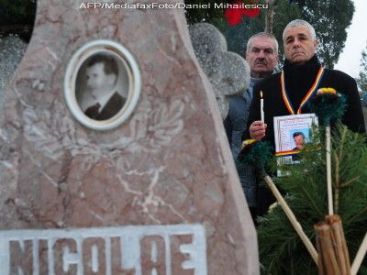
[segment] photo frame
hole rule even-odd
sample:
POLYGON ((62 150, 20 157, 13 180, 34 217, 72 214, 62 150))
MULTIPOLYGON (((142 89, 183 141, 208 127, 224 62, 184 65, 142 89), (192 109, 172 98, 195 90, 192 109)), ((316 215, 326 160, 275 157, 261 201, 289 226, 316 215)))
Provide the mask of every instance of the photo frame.
POLYGON ((131 114, 135 108, 140 95, 141 85, 141 74, 137 63, 132 55, 127 49, 117 42, 108 40, 96 40, 86 44, 76 51, 71 58, 66 70, 64 82, 64 93, 67 106, 77 121, 90 129, 99 130, 107 130, 115 128, 125 121, 131 114))
MULTIPOLYGON (((317 116, 313 113, 308 114, 303 114, 284 116, 280 116, 274 117, 274 127, 275 149, 275 154, 277 159, 277 163, 278 167, 295 164, 300 162, 299 154, 303 149, 304 145, 311 142, 312 138, 312 131, 314 126, 318 125, 317 116)), ((284 175, 279 168, 278 171, 278 176, 282 176, 284 175)))

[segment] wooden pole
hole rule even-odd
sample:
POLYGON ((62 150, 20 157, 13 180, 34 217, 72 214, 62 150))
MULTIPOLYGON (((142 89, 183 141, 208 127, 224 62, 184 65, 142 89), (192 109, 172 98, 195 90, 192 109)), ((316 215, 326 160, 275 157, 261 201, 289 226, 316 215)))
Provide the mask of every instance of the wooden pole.
MULTIPOLYGON (((326 275, 325 268, 324 270, 322 255, 321 256, 319 252, 318 263, 318 275, 326 275)), ((319 251, 320 253, 321 249, 320 239, 317 234, 316 237, 316 245, 317 251, 319 251)), ((314 226, 315 232, 316 230, 315 226, 316 226, 315 224, 314 226)))
POLYGON ((268 33, 273 33, 273 25, 274 11, 274 7, 276 0, 267 0, 268 8, 266 13, 265 22, 265 29, 264 31, 268 33))
POLYGON ((326 139, 326 159, 327 179, 327 185, 328 203, 328 211, 329 215, 333 215, 334 213, 333 209, 332 186, 331 167, 331 140, 330 125, 326 126, 326 133, 325 131, 326 139))
POLYGON ((319 264, 323 266, 323 274, 328 275, 341 275, 335 253, 333 245, 331 228, 326 222, 322 221, 314 225, 314 227, 316 234, 317 242, 319 245, 319 256, 320 260, 319 264))
POLYGON ((326 216, 325 219, 329 226, 330 226, 332 235, 331 234, 334 249, 339 269, 340 274, 345 275, 350 275, 350 261, 348 249, 345 238, 341 219, 339 215, 333 215, 331 216, 326 216))
POLYGON ((324 221, 318 223, 314 225, 314 227, 316 234, 316 241, 319 254, 319 275, 351 275, 351 271, 350 264, 349 254, 340 216, 336 215, 326 216, 324 221))
POLYGON ((356 275, 365 256, 367 251, 367 233, 366 233, 363 240, 361 245, 357 253, 352 265, 351 270, 351 275, 356 275))
POLYGON ((318 254, 315 248, 308 237, 307 236, 304 232, 301 225, 300 224, 297 220, 294 214, 282 196, 274 183, 270 177, 271 176, 265 175, 264 179, 270 189, 277 200, 279 204, 288 218, 291 224, 301 239, 316 265, 318 265, 318 254))

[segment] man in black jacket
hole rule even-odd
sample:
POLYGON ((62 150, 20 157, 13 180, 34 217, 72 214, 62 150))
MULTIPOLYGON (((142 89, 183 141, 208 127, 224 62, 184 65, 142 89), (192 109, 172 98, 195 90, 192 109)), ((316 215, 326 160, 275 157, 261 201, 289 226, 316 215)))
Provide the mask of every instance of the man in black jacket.
POLYGON ((315 95, 319 88, 323 88, 330 87, 345 95, 347 100, 347 105, 346 110, 342 118, 342 122, 350 129, 355 132, 365 133, 365 128, 364 119, 357 87, 355 80, 348 75, 342 72, 334 70, 326 69, 320 64, 316 54, 317 44, 316 36, 314 28, 307 22, 303 20, 296 19, 288 24, 283 32, 283 42, 286 59, 284 65, 283 71, 274 75, 255 86, 253 99, 250 110, 248 131, 247 136, 257 140, 266 140, 274 144, 273 116, 278 116, 296 114, 311 113, 309 103, 315 95), (265 120, 264 123, 260 120, 260 91, 263 91, 265 120))
MULTIPOLYGON (((342 118, 342 122, 350 129, 355 132, 365 133, 365 125, 359 96, 356 83, 354 79, 348 75, 340 71, 325 69, 320 63, 316 55, 317 43, 316 36, 314 28, 306 21, 297 19, 289 23, 285 28, 283 32, 283 42, 286 60, 285 61, 283 71, 273 75, 257 84, 254 89, 254 94, 250 109, 247 132, 245 134, 246 138, 269 141, 274 146, 274 133, 273 118, 276 116, 282 116, 296 114, 311 113, 309 103, 315 95, 318 89, 323 88, 330 87, 345 95, 347 100, 347 105, 346 110, 342 118), (264 123, 260 119, 260 92, 262 90, 264 106, 264 123)), ((259 208, 265 213, 274 199, 269 199, 258 202, 259 208)))
MULTIPOLYGON (((241 95, 233 96, 229 99, 229 110, 228 115, 225 120, 224 124, 234 159, 236 159, 241 149, 241 140, 243 133, 246 129, 250 106, 253 94, 253 89, 254 85, 266 77, 271 75, 278 62, 278 43, 276 39, 272 34, 261 32, 250 37, 247 43, 246 54, 246 60, 250 67, 250 73, 251 77, 249 86, 241 95)), ((245 194, 248 206, 253 217, 255 217, 256 213, 258 190, 256 183, 255 171, 254 167, 248 165, 238 172, 241 184, 245 194)))
POLYGON ((96 54, 90 58, 87 64, 86 73, 86 88, 83 99, 81 102, 81 107, 86 115, 90 118, 96 120, 106 120, 111 118, 121 110, 127 99, 121 95, 117 90, 117 83, 119 71, 118 70, 118 65, 114 57, 108 55, 96 54))

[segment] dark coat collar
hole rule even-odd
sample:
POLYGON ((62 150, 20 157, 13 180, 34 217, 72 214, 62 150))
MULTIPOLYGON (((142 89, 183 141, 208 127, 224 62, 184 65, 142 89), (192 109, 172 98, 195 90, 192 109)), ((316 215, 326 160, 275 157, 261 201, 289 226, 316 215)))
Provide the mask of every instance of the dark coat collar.
POLYGON ((284 63, 284 70, 287 76, 288 73, 293 74, 298 74, 296 73, 301 72, 303 73, 317 71, 321 65, 316 54, 312 58, 305 63, 301 65, 294 64, 290 62, 290 61, 286 59, 284 63))

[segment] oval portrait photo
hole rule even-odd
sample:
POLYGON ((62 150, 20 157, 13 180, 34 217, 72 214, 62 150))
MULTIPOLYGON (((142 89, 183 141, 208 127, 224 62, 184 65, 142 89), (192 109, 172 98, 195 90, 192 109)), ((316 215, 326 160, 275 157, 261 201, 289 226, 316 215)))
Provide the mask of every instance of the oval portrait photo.
POLYGON ((118 113, 122 109, 128 98, 129 79, 126 70, 121 69, 113 55, 99 53, 92 56, 86 60, 79 72, 77 79, 77 88, 76 92, 77 100, 84 114, 88 116, 89 118, 97 120, 105 120, 109 119, 118 113))
POLYGON ((136 106, 140 93, 140 72, 133 56, 121 45, 115 42, 106 40, 97 40, 89 43, 80 48, 72 57, 67 68, 65 78, 65 98, 70 110, 78 121, 90 128, 98 130, 104 130, 113 128, 119 125, 128 118, 136 106))

